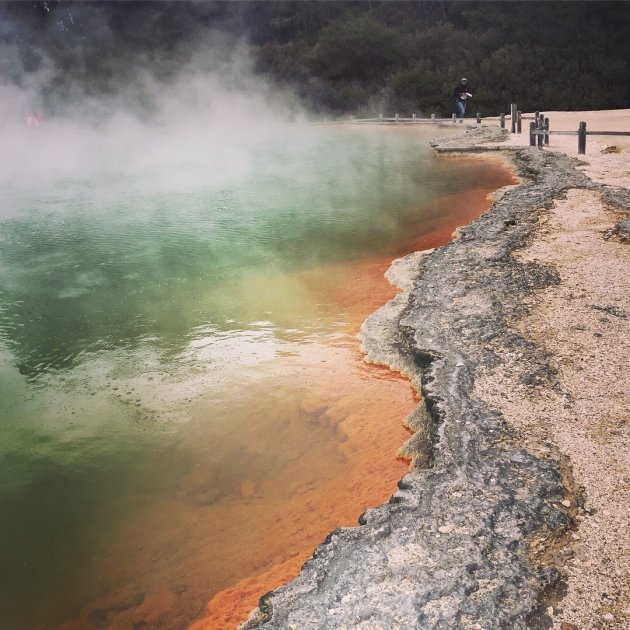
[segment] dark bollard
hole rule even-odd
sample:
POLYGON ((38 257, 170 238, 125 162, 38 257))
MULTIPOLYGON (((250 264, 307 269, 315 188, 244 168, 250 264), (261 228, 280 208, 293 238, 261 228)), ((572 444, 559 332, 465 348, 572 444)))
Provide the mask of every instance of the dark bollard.
POLYGON ((506 114, 502 113, 500 115, 500 126, 503 130, 505 127, 505 115, 506 114))
POLYGON ((544 131, 544 118, 541 116, 538 121, 537 130, 539 133, 537 135, 537 145, 540 150, 542 150, 544 145, 544 134, 539 132, 544 131))
POLYGON ((586 122, 580 122, 578 133, 578 154, 585 154, 586 146, 586 122))
POLYGON ((544 123, 544 129, 546 133, 545 132, 544 140, 544 144, 548 146, 549 144, 549 118, 545 116, 544 123))
POLYGON ((535 117, 534 119, 536 124, 537 124, 540 116, 540 112, 538 111, 535 112, 535 117))
POLYGON ((511 132, 512 134, 516 133, 516 119, 517 105, 513 103, 512 105, 511 103, 511 132))
POLYGON ((536 127, 536 123, 534 121, 530 122, 530 146, 536 146, 535 138, 536 138, 535 134, 534 133, 536 127))
POLYGON ((454 112, 452 115, 452 122, 455 123, 456 123, 456 115, 454 112))
POLYGON ((476 115, 476 118, 477 124, 481 124, 481 113, 478 112, 476 115))
POLYGON ((517 133, 520 134, 522 133, 522 129, 521 110, 517 111, 517 133))

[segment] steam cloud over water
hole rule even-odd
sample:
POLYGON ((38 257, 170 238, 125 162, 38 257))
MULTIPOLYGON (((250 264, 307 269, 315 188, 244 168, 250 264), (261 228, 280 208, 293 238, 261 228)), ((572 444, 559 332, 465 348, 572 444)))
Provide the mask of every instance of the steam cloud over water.
POLYGON ((205 178, 229 176, 248 164, 246 145, 280 133, 285 123, 304 120, 303 109, 292 93, 257 76, 247 43, 239 35, 238 19, 231 29, 225 26, 225 12, 238 18, 238 13, 221 3, 147 3, 35 2, 0 5, 0 130, 4 149, 0 155, 0 183, 31 187, 38 182, 60 176, 78 178, 104 172, 115 173, 159 168, 163 175, 183 167, 191 179, 196 165, 202 165, 205 178), (27 119, 32 113, 44 119, 37 127, 27 127, 27 119))
POLYGON ((0 182, 31 186, 42 180, 60 176, 78 178, 104 172, 112 173, 148 169, 172 170, 185 165, 190 177, 196 165, 203 165, 203 177, 222 179, 247 167, 247 145, 290 132, 286 124, 306 119, 292 94, 273 87, 254 75, 246 45, 227 46, 223 40, 221 48, 204 47, 172 77, 159 78, 147 68, 138 69, 132 85, 118 86, 116 93, 97 98, 83 94, 78 87, 69 90, 76 98, 48 112, 37 87, 50 82, 56 70, 49 66, 35 73, 26 74, 17 82, 0 85, 1 118, 0 129, 6 150, 0 155, 0 182), (35 127, 26 126, 27 118, 31 112, 40 112, 42 123, 35 127))

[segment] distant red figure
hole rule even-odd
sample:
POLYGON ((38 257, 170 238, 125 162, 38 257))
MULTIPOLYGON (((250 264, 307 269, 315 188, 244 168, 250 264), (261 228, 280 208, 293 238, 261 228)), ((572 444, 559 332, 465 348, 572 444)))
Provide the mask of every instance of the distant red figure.
POLYGON ((27 118, 26 122, 28 127, 32 127, 39 126, 43 121, 43 113, 39 110, 36 112, 31 112, 27 118))

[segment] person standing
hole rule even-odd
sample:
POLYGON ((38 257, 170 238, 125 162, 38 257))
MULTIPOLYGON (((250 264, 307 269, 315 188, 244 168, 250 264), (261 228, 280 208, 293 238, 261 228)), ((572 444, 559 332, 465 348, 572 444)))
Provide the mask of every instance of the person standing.
POLYGON ((466 109, 467 102, 472 96, 471 89, 466 78, 462 78, 459 84, 454 88, 453 95, 456 105, 458 118, 463 119, 466 109))

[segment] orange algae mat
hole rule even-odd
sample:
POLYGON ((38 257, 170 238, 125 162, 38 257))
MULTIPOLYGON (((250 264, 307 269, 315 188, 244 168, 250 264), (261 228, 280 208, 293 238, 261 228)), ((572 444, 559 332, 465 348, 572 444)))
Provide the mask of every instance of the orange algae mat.
MULTIPOLYGON (((269 552, 266 563, 270 567, 257 574, 245 577, 212 597, 202 618, 189 627, 193 630, 216 630, 234 628, 245 619, 263 594, 280 586, 297 575, 302 565, 311 555, 314 548, 333 528, 356 525, 358 516, 367 508, 385 502, 395 489, 395 484, 407 471, 408 463, 396 457, 397 450, 410 434, 401 423, 417 402, 406 379, 379 366, 369 366, 369 379, 365 387, 382 390, 377 405, 372 399, 367 409, 360 393, 348 396, 343 392, 356 391, 346 378, 353 368, 337 365, 331 385, 338 390, 337 406, 340 430, 346 435, 338 450, 347 458, 347 469, 341 478, 334 477, 301 486, 299 481, 289 482, 286 501, 281 508, 289 523, 279 518, 275 526, 272 522, 260 542, 269 552)), ((364 318, 394 296, 395 291, 382 276, 392 260, 387 258, 327 270, 304 280, 326 294, 337 307, 350 308, 355 316, 353 323, 357 330, 364 318)), ((497 188, 476 190, 440 199, 432 204, 444 212, 426 234, 409 240, 393 253, 398 257, 414 251, 440 246, 451 240, 455 229, 477 218, 492 205, 487 196, 500 186, 516 182, 506 178, 506 171, 501 169, 497 176, 497 188)), ((354 356, 352 361, 361 361, 361 356, 354 356)), ((323 382, 328 381, 325 372, 321 376, 323 382)))

